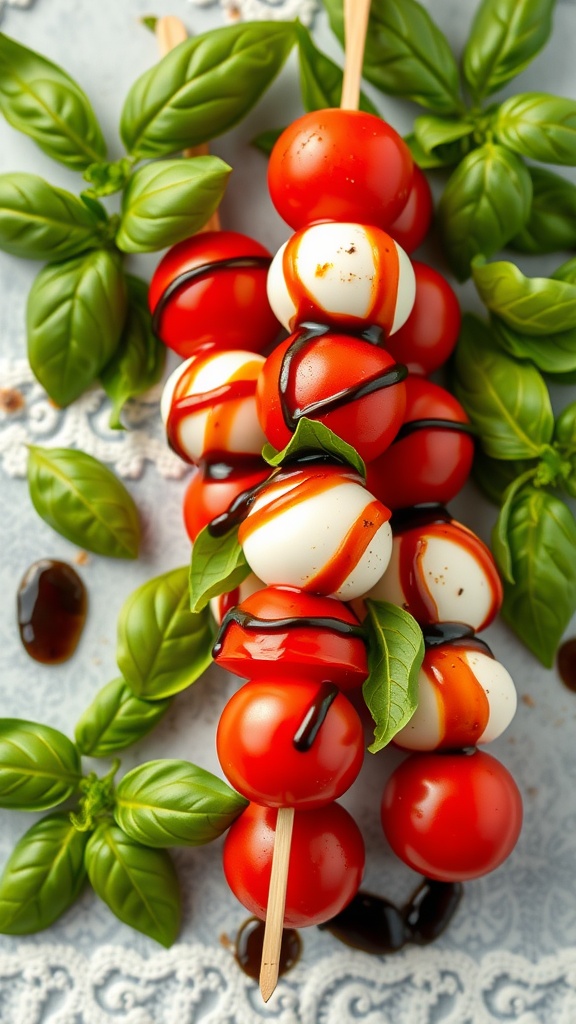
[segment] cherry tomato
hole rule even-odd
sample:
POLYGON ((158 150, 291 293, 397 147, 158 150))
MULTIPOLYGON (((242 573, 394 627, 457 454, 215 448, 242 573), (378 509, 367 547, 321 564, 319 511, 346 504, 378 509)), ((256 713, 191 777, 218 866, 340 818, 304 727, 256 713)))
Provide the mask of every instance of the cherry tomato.
POLYGON ((427 179, 422 170, 415 163, 411 187, 407 202, 399 216, 389 227, 388 232, 402 247, 409 254, 418 248, 425 239, 431 224, 433 212, 433 200, 431 190, 427 179))
MULTIPOLYGON (((351 815, 336 802, 313 811, 295 810, 288 874, 284 926, 297 928, 320 924, 334 916, 347 905, 357 892, 363 875, 365 856, 364 843, 359 829, 351 815)), ((266 917, 277 810, 251 803, 228 830, 223 847, 223 868, 228 884, 240 902, 252 913, 262 919, 266 917)))
POLYGON ((498 867, 511 853, 518 839, 522 822, 522 801, 517 785, 508 770, 492 756, 477 750, 471 753, 437 754, 412 754, 396 769, 385 786, 381 808, 381 818, 386 837, 397 856, 415 870, 430 878, 445 881, 462 881, 482 876, 498 867))
POLYGON ((418 261, 412 261, 416 283, 416 296, 411 312, 403 326, 387 340, 387 348, 396 359, 408 366, 410 372, 428 375, 440 367, 450 356, 457 342, 461 323, 461 313, 459 303, 455 293, 444 277, 434 269, 418 261))
POLYGON ((290 125, 277 140, 270 157, 268 172, 268 183, 272 200, 279 213, 294 230, 318 220, 353 221, 385 228, 397 218, 407 201, 412 181, 413 162, 409 149, 395 130, 375 115, 359 111, 335 109, 326 109, 305 114, 290 125))
POLYGON ((411 376, 406 380, 406 409, 402 426, 398 435, 390 447, 367 466, 367 488, 391 510, 431 502, 447 504, 455 497, 464 485, 471 471, 474 453, 474 443, 471 434, 459 428, 457 424, 469 424, 469 419, 459 402, 445 389, 423 378, 411 376))
POLYGON ((218 724, 216 743, 220 764, 231 785, 249 799, 271 806, 319 807, 335 799, 347 790, 360 771, 364 752, 363 728, 357 713, 348 699, 331 685, 300 678, 286 678, 279 682, 270 677, 246 684, 235 693, 225 706, 218 724))
POLYGON ((227 511, 235 499, 241 494, 251 490, 268 478, 271 468, 260 460, 247 460, 235 466, 224 463, 218 463, 198 468, 194 474, 185 492, 183 504, 183 512, 185 527, 191 541, 194 542, 200 531, 214 519, 227 511))

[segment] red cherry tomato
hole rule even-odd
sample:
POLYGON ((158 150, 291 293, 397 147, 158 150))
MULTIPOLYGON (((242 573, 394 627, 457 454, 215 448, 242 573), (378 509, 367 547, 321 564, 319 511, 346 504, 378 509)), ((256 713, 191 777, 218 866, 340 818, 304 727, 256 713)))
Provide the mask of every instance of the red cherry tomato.
POLYGON ((451 428, 448 424, 468 424, 469 420, 460 403, 445 389, 423 378, 411 376, 406 380, 406 410, 400 432, 390 447, 367 467, 367 489, 391 509, 404 508, 423 503, 448 504, 459 492, 470 474, 474 453, 473 437, 457 427, 451 428), (404 435, 410 424, 415 428, 404 435), (428 421, 440 421, 437 427, 428 421))
POLYGON ((405 324, 393 335, 388 338, 386 344, 389 351, 398 361, 406 364, 411 372, 428 375, 440 367, 450 356, 457 342, 461 323, 461 310, 455 293, 444 277, 434 269, 418 261, 412 261, 416 283, 416 296, 412 310, 405 324))
POLYGON ((241 494, 255 487, 270 475, 271 469, 265 464, 246 460, 246 465, 232 467, 225 464, 207 467, 202 466, 196 470, 185 492, 183 504, 183 512, 185 527, 191 541, 194 542, 200 531, 214 519, 227 511, 234 500, 241 494))
POLYGON ((426 177, 421 169, 415 163, 411 187, 407 202, 399 216, 389 227, 388 232, 400 246, 409 254, 418 248, 424 240, 429 230, 433 214, 433 200, 431 190, 426 177))
POLYGON ((347 790, 360 771, 364 752, 363 728, 357 713, 347 698, 339 691, 327 708, 325 700, 332 685, 307 680, 286 678, 279 682, 270 678, 244 684, 225 705, 218 725, 216 743, 220 764, 231 785, 249 799, 271 806, 319 807, 335 799, 347 790), (303 732, 301 746, 296 745, 303 732))
POLYGON ((292 228, 297 229, 318 220, 352 221, 387 228, 400 213, 407 201, 412 179, 413 163, 409 149, 395 130, 380 118, 366 112, 336 109, 326 109, 305 114, 290 125, 277 140, 270 157, 268 172, 268 183, 272 200, 279 213, 292 228))
POLYGON ((261 352, 276 339, 280 326, 269 305, 266 286, 270 252, 254 240, 237 232, 217 231, 200 233, 172 247, 161 260, 152 278, 149 295, 150 308, 155 320, 155 331, 165 344, 186 359, 202 348, 243 349, 254 352, 261 352), (245 259, 246 266, 227 265, 227 261, 245 259), (183 277, 181 285, 177 286, 178 278, 189 273, 190 279, 183 277))
MULTIPOLYGON (((320 924, 334 916, 348 904, 359 889, 364 869, 365 851, 361 834, 351 815, 336 802, 313 811, 296 810, 294 818, 288 874, 284 926, 297 928, 320 924)), ((266 918, 277 810, 251 803, 229 828, 223 847, 223 868, 228 884, 240 902, 253 914, 262 919, 266 918)))
POLYGON ((426 877, 443 881, 462 881, 482 876, 498 867, 511 854, 519 835, 522 822, 522 801, 517 785, 508 770, 492 756, 476 750, 472 753, 436 754, 413 754, 396 769, 385 786, 381 808, 382 823, 387 840, 399 858, 426 877))

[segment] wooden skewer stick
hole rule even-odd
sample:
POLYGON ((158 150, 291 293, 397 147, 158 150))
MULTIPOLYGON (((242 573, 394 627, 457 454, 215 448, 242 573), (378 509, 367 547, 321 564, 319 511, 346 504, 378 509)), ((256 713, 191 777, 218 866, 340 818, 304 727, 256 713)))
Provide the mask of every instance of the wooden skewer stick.
POLYGON ((370 10, 370 0, 344 0, 345 48, 345 59, 342 94, 341 99, 341 109, 357 110, 359 105, 360 91, 364 50, 370 10))
POLYGON ((260 990, 264 1003, 268 1001, 277 986, 286 896, 286 889, 294 815, 294 807, 281 807, 278 811, 271 871, 271 875, 264 935, 260 975, 260 990))

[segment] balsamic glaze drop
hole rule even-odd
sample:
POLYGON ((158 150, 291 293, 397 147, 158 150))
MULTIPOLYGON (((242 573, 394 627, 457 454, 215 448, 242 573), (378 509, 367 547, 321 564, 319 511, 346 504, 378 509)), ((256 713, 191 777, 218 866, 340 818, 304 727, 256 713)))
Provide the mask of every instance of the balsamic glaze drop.
POLYGON ((25 650, 33 659, 46 664, 57 664, 69 659, 77 646, 86 618, 87 606, 86 590, 82 581, 73 568, 64 562, 47 559, 43 559, 29 566, 20 584, 17 594, 17 615, 20 634, 25 650))
POLYGON ((322 930, 328 930, 338 939, 347 945, 374 955, 384 955, 398 951, 404 946, 408 938, 405 921, 401 912, 394 904, 383 898, 359 891, 349 904, 336 917, 318 926, 322 930))
POLYGON ((422 945, 431 943, 445 931, 453 917, 462 898, 463 888, 462 883, 436 881, 425 878, 403 909, 403 914, 409 936, 409 941, 415 944, 422 945))
MULTIPOLYGON (((236 937, 234 956, 238 964, 245 974, 254 979, 259 979, 265 923, 256 917, 250 917, 241 926, 236 937)), ((279 974, 283 975, 295 965, 300 958, 302 943, 298 932, 292 928, 285 928, 283 931, 279 962, 279 974)))
POLYGON ((557 654, 557 666, 561 681, 569 690, 576 691, 576 638, 571 638, 563 643, 560 647, 557 654))

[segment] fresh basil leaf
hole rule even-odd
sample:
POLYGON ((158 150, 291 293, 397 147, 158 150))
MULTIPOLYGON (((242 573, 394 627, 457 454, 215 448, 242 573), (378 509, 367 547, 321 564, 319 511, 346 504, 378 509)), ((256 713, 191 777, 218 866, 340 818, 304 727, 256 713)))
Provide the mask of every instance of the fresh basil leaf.
POLYGON ((96 554, 119 558, 136 558, 138 554, 140 531, 138 512, 133 500, 124 486, 110 470, 93 457, 77 450, 56 448, 51 449, 29 446, 28 479, 31 500, 36 511, 49 526, 73 543, 96 554))
POLYGON ((267 156, 271 154, 273 147, 284 130, 284 128, 274 129, 264 131, 255 136, 251 141, 251 145, 255 148, 258 149, 267 156))
POLYGON ((551 277, 555 280, 564 281, 571 284, 576 284, 576 257, 573 257, 552 272, 551 277))
POLYGON ((535 478, 536 468, 527 470, 510 483, 503 496, 501 508, 492 532, 491 549, 503 578, 511 583, 515 582, 513 572, 512 557, 509 544, 508 535, 511 514, 519 492, 525 486, 535 478))
POLYGON ((524 70, 543 47, 550 36, 555 0, 482 0, 476 12, 464 51, 462 63, 465 80, 476 102, 499 90, 510 80, 524 70))
POLYGON ((532 92, 513 96, 500 106, 492 127, 497 140, 507 147, 523 156, 547 163, 572 166, 576 164, 576 101, 543 93, 532 92))
POLYGON ((133 769, 120 781, 116 789, 116 804, 114 813, 117 824, 133 839, 149 847, 196 846, 208 843, 219 837, 248 805, 248 801, 213 774, 187 761, 162 759, 145 763, 133 769))
POLYGON ((469 148, 469 136, 465 137, 456 142, 438 146, 430 153, 426 152, 413 133, 403 137, 410 150, 414 161, 423 170, 454 166, 465 156, 469 148))
POLYGON ((124 191, 120 227, 115 242, 122 251, 132 253, 152 252, 174 245, 199 231, 218 207, 223 195, 231 168, 217 157, 207 155, 149 163, 135 172, 124 191))
POLYGON ((554 440, 571 454, 576 454, 576 401, 573 401, 561 411, 556 420, 554 431, 554 440))
POLYGON ((507 542, 510 552, 512 572, 515 584, 504 583, 503 617, 526 645, 547 668, 552 666, 557 645, 576 608, 576 561, 573 556, 576 545, 576 523, 572 514, 564 502, 545 490, 525 486, 515 497, 507 522, 507 542))
POLYGON ((508 460, 538 458, 541 446, 551 441, 554 422, 549 393, 539 372, 527 362, 518 362, 504 354, 496 344, 486 324, 467 313, 463 319, 461 335, 455 352, 453 386, 456 395, 464 407, 478 435, 484 451, 494 458, 508 460))
MULTIPOLYGON (((426 9, 416 0, 373 0, 371 8, 365 51, 363 72, 366 78, 385 93, 410 99, 437 113, 458 113, 464 108, 460 96, 458 69, 455 58, 447 40, 426 9)), ((342 0, 324 0, 332 29, 342 43, 344 39, 342 0)))
POLYGON ((531 468, 536 470, 536 462, 532 460, 508 460, 496 459, 489 456, 479 447, 475 453, 472 474, 474 480, 487 498, 499 507, 502 503, 505 491, 514 480, 531 468))
POLYGON ((507 353, 518 359, 528 359, 541 371, 548 374, 565 373, 576 370, 576 326, 570 330, 539 336, 523 334, 513 329, 497 317, 491 317, 495 339, 507 353))
POLYGON ((130 838, 118 827, 104 823, 99 826, 89 839, 86 851, 86 864, 90 881, 96 893, 120 921, 154 939, 169 948, 177 938, 181 921, 181 903, 180 890, 175 869, 169 854, 163 850, 154 850, 141 845, 130 838))
POLYGON ((51 727, 20 719, 0 718, 0 806, 20 810, 35 811, 47 809, 61 803, 74 793, 81 779, 79 755, 75 747, 65 735, 51 727))
POLYGON ((15 935, 31 934, 49 927, 75 902, 87 878, 83 858, 89 834, 77 831, 71 823, 67 814, 58 812, 45 817, 33 825, 19 840, 5 866, 0 882, 0 933, 15 935))
POLYGON ((130 399, 146 391, 159 381, 163 373, 166 357, 166 346, 154 335, 148 304, 148 285, 141 279, 131 275, 126 275, 128 299, 128 314, 118 347, 112 358, 101 371, 100 380, 105 391, 112 402, 112 410, 110 418, 110 426, 117 429, 123 427, 120 416, 125 403, 130 399))
POLYGON ((296 40, 294 23, 256 20, 214 30, 185 40, 136 81, 128 93, 121 116, 121 136, 128 150, 137 159, 162 157, 209 140, 229 130, 247 114, 278 74, 296 40))
POLYGON ((129 158, 122 158, 113 162, 92 163, 85 171, 82 177, 93 186, 89 191, 91 197, 110 195, 122 190, 128 182, 133 170, 133 161, 129 158))
POLYGON ((172 570, 150 580, 135 590, 124 603, 118 621, 117 663, 120 671, 135 695, 143 699, 154 700, 170 697, 188 687, 200 677, 211 663, 211 651, 214 629, 212 618, 207 610, 201 614, 190 612, 187 567, 172 570))
POLYGON ((86 95, 67 73, 40 55, 0 33, 0 111, 13 127, 31 137, 45 153, 74 170, 80 170, 106 157, 106 145, 94 113, 86 95))
POLYGON ((56 404, 65 407, 76 399, 95 379, 114 353, 119 341, 126 313, 126 288, 119 258, 107 250, 95 250, 65 262, 47 265, 38 275, 30 290, 27 309, 28 355, 34 374, 56 404))
POLYGON ((418 676, 424 655, 424 642, 421 629, 414 618, 402 608, 387 602, 366 600, 367 615, 369 675, 363 685, 363 697, 375 723, 374 740, 368 749, 375 753, 390 742, 399 730, 405 726, 412 716, 418 704, 418 676))
POLYGON ((322 423, 303 417, 298 420, 296 429, 289 443, 282 451, 278 451, 268 442, 264 447, 262 453, 264 459, 270 466, 277 467, 300 455, 313 451, 323 452, 339 462, 343 462, 353 467, 365 480, 366 476, 366 468, 364 462, 353 447, 339 437, 322 423))
POLYGON ((49 184, 36 175, 24 173, 9 173, 0 175, 0 248, 15 256, 39 260, 51 260, 68 259, 85 250, 100 245, 102 240, 101 224, 81 200, 72 194, 49 184))
POLYGON ((150 701, 143 700, 135 696, 132 690, 122 677, 111 681, 98 692, 93 702, 82 715, 76 726, 75 733, 76 744, 81 754, 94 757, 108 757, 130 746, 148 734, 165 715, 171 703, 170 699, 150 701))
POLYGON ((538 336, 572 329, 576 323, 576 285, 551 278, 528 278, 512 262, 502 261, 486 263, 477 258, 473 264, 472 274, 476 288, 484 304, 510 327, 524 334, 538 336))
POLYGON ((423 115, 416 118, 414 122, 414 133, 417 140, 424 153, 430 155, 439 147, 454 142, 472 135, 474 131, 474 125, 466 120, 428 115, 423 115))
MULTIPOLYGON (((341 68, 325 54, 316 47, 310 33, 300 22, 296 26, 298 46, 300 87, 305 111, 312 111, 327 108, 339 107, 342 93, 343 73, 341 68)), ((378 110, 365 94, 360 93, 359 108, 380 117, 378 110)))
POLYGON ((453 272, 461 281, 469 277, 471 260, 478 255, 491 256, 503 247, 523 226, 529 216, 531 197, 531 179, 523 162, 503 147, 488 142, 465 157, 450 177, 438 206, 438 217, 447 259, 453 272))
POLYGON ((193 545, 189 579, 190 585, 190 606, 194 614, 206 608, 212 598, 238 587, 249 574, 250 570, 237 536, 237 530, 232 530, 222 536, 214 537, 209 532, 209 528, 205 527, 198 535, 193 545))
POLYGON ((511 240, 510 246, 518 251, 533 254, 542 254, 564 249, 570 249, 576 245, 576 185, 554 173, 540 167, 529 167, 528 171, 532 180, 533 191, 532 202, 529 217, 522 231, 511 240))

